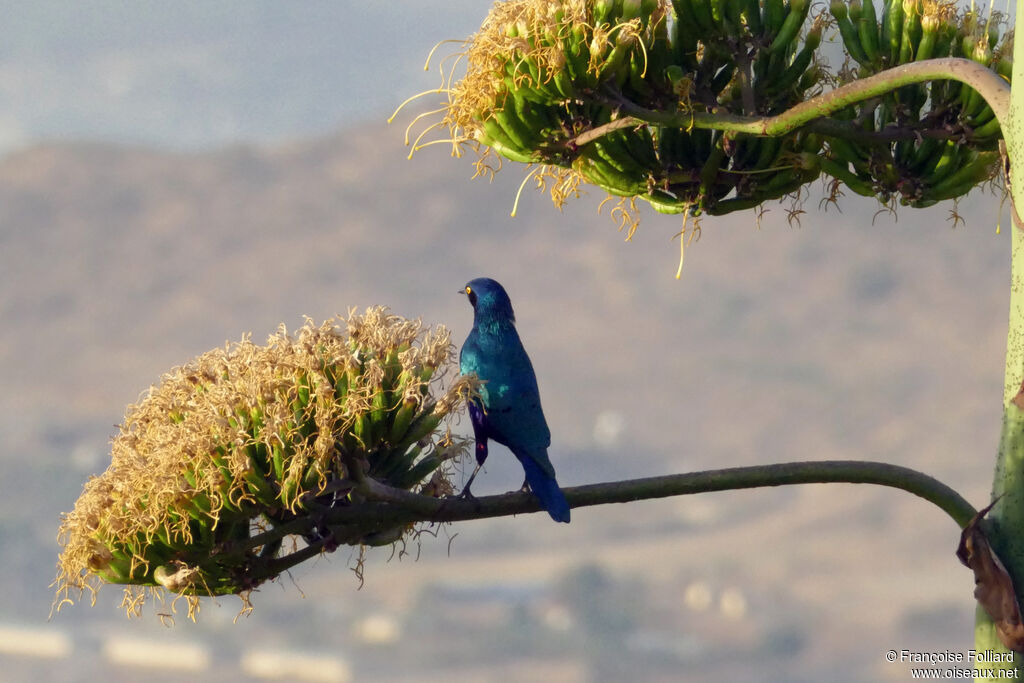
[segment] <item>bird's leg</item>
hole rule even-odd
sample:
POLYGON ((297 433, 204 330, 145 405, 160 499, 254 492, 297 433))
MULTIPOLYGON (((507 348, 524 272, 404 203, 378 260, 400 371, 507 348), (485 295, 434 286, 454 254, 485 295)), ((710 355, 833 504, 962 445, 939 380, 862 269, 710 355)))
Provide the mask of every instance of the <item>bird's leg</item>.
POLYGON ((482 467, 482 463, 478 463, 464 486, 462 491, 458 494, 458 499, 472 499, 476 498, 472 494, 470 488, 475 478, 482 467))
POLYGON ((471 422, 473 426, 475 441, 475 452, 476 466, 457 498, 462 499, 474 499, 470 489, 471 485, 482 467, 488 455, 488 431, 486 425, 486 414, 483 408, 475 401, 471 401, 468 405, 471 422))

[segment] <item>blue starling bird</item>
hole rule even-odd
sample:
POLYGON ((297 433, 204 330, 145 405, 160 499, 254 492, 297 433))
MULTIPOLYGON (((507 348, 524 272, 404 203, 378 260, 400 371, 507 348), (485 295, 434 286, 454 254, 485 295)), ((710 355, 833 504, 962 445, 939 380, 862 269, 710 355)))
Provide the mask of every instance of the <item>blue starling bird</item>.
POLYGON ((528 487, 555 521, 570 522, 569 506, 555 478, 555 472, 547 454, 550 438, 550 432, 543 414, 535 373, 515 327, 515 318, 509 297, 501 285, 488 277, 470 280, 463 290, 474 310, 473 327, 462 347, 460 355, 460 367, 463 374, 475 373, 484 383, 480 390, 481 397, 469 403, 469 411, 475 435, 477 465, 461 494, 469 497, 470 485, 488 455, 488 438, 507 446, 521 463, 525 473, 524 490, 528 487))

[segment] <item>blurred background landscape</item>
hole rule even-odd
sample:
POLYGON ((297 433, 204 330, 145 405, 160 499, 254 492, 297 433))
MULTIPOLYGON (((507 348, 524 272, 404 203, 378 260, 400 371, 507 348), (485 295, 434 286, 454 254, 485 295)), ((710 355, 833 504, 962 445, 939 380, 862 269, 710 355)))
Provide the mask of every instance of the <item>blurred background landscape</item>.
MULTIPOLYGON (((168 605, 147 607, 143 619, 125 619, 115 585, 49 618, 60 513, 71 509, 84 481, 109 463, 108 443, 127 406, 174 365, 249 332, 259 341, 276 329, 377 304, 451 328, 457 345, 469 330, 472 311, 456 291, 473 276, 490 275, 506 285, 537 372, 553 440, 551 455, 563 486, 727 466, 809 459, 879 459, 923 470, 955 487, 978 507, 987 503, 999 427, 1007 310, 1009 233, 998 197, 976 190, 958 209, 966 223, 953 229, 949 205, 891 215, 856 197, 824 210, 815 186, 796 225, 787 223, 785 205, 772 204, 758 226, 752 213, 706 220, 676 282, 679 220, 645 210, 639 232, 626 244, 594 192, 559 212, 540 194, 526 193, 515 219, 508 216, 524 170, 509 163, 492 183, 472 178, 472 165, 437 145, 407 160, 402 136, 415 107, 388 127, 383 121, 406 96, 437 85, 438 74, 421 66, 434 42, 473 33, 490 4, 464 1, 443 3, 249 2, 0 4, 0 383, 0 543, 0 680, 298 680, 679 680, 854 681, 907 680, 909 667, 884 661, 887 649, 966 652, 973 644, 973 577, 954 557, 959 531, 939 510, 901 491, 854 485, 808 486, 692 496, 578 510, 568 528, 538 514, 441 528, 401 556, 386 548, 371 551, 362 587, 351 570, 357 556, 345 548, 302 566, 253 594, 254 613, 238 618, 239 600, 205 601, 197 625, 168 605)), ((501 493, 522 483, 519 464, 499 446, 473 491, 501 493)))

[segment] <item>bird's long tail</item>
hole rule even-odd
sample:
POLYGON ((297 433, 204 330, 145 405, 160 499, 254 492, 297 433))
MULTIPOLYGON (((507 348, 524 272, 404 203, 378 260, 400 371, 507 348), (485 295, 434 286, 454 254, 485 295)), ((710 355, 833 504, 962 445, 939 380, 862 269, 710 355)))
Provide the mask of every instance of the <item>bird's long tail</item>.
POLYGON ((530 456, 520 458, 525 472, 526 479, 533 493, 538 499, 543 507, 556 522, 570 523, 570 507, 555 478, 546 473, 530 456))

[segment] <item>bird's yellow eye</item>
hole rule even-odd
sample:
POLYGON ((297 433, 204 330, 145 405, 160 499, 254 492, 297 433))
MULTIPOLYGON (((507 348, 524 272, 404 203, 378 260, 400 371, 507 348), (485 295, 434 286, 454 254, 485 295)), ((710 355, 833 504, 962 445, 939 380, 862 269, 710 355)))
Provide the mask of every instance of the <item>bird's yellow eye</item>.
POLYGON ((472 291, 471 287, 467 286, 465 288, 465 292, 467 295, 472 293, 472 291))

